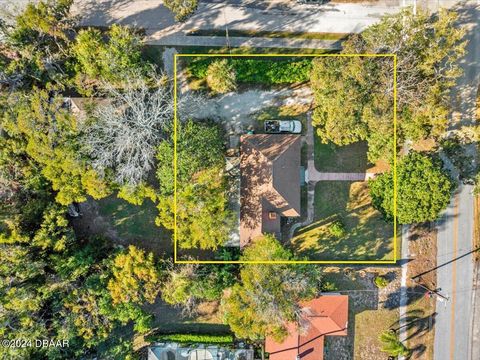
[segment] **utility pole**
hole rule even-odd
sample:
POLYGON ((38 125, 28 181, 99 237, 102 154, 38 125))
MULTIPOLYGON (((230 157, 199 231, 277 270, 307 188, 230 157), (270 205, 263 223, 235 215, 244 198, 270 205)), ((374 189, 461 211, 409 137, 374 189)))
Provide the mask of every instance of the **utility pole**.
POLYGON ((418 278, 422 279, 421 278, 421 276, 416 276, 411 278, 412 282, 413 281, 419 286, 424 289, 428 291, 429 294, 435 295, 446 301, 449 301, 449 298, 440 293, 440 291, 436 289, 434 290, 432 290, 426 286, 420 283, 417 279, 418 278))
POLYGON ((228 27, 226 13, 225 9, 226 5, 224 2, 223 10, 224 20, 225 24, 226 38, 227 49, 228 47, 229 52, 231 52, 231 49, 229 37, 228 27))

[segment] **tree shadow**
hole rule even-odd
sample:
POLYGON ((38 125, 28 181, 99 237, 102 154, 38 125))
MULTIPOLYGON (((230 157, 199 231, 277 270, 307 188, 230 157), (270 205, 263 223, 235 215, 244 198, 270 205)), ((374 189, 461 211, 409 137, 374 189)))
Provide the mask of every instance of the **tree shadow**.
MULTIPOLYGON (((391 310, 395 309, 400 307, 400 299, 401 293, 404 288, 400 286, 395 292, 389 293, 385 301, 382 303, 384 308, 391 310)), ((406 287, 407 300, 406 305, 412 304, 424 296, 427 291, 418 285, 413 287, 406 287)))

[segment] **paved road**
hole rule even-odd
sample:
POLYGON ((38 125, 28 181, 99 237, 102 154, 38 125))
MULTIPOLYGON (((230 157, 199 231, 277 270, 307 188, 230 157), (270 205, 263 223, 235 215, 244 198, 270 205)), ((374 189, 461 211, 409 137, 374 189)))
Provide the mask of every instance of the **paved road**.
MULTIPOLYGON (((473 277, 474 269, 471 252, 473 247, 473 205, 472 186, 463 185, 459 189, 438 225, 437 251, 438 249, 437 266, 441 266, 437 271, 438 286, 451 298, 448 302, 437 302, 437 309, 434 356, 434 360, 478 360, 472 358, 471 328, 473 316, 472 302, 473 296, 473 277)), ((474 121, 475 98, 480 76, 480 5, 476 0, 472 0, 457 9, 462 17, 461 22, 469 27, 468 37, 469 41, 468 53, 462 62, 464 74, 459 80, 452 98, 455 110, 452 118, 451 129, 458 129, 464 125, 471 125, 474 121)))
MULTIPOLYGON (((203 39, 187 36, 190 31, 201 29, 218 29, 222 30, 226 28, 240 30, 310 32, 330 32, 341 33, 360 32, 366 27, 378 21, 384 14, 397 12, 403 0, 390 1, 384 0, 376 3, 348 4, 337 4, 331 3, 320 6, 308 6, 296 4, 293 0, 289 2, 290 6, 285 7, 285 1, 267 2, 271 8, 264 9, 264 5, 260 6, 258 1, 251 1, 232 0, 227 3, 209 2, 199 2, 197 12, 184 23, 176 23, 170 11, 164 7, 161 0, 76 0, 73 9, 74 14, 79 15, 82 25, 103 26, 115 23, 135 25, 147 29, 147 42, 151 41, 156 44, 179 45, 184 41, 188 46, 192 42, 198 45, 217 46, 218 41, 225 41, 221 39, 203 39)), ((274 43, 274 40, 267 40, 274 43)))

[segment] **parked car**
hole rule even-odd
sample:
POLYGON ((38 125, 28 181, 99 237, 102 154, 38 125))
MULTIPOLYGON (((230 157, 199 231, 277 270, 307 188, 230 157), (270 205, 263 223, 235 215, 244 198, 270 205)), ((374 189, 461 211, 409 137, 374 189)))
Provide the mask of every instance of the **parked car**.
POLYGON ((297 134, 301 133, 302 129, 302 123, 297 120, 267 120, 264 124, 266 134, 267 133, 290 133, 297 134))

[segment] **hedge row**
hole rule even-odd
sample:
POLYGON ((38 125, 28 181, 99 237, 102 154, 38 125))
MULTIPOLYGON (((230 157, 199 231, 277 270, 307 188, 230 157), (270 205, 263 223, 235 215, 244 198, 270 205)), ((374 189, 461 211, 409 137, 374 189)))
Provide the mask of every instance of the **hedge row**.
MULTIPOLYGON (((233 67, 236 73, 237 82, 242 83, 257 83, 269 85, 276 84, 280 84, 297 83, 307 81, 310 76, 310 72, 312 65, 311 59, 299 59, 285 60, 234 58, 229 58, 228 61, 233 67)), ((189 73, 193 78, 204 79, 206 76, 208 65, 212 62, 220 58, 204 58, 202 59, 196 59, 190 62, 187 67, 189 73)))
POLYGON ((154 341, 158 342, 163 341, 168 341, 181 343, 188 344, 194 343, 211 344, 232 344, 234 340, 233 335, 211 335, 189 334, 163 334, 161 335, 155 335, 148 339, 150 341, 154 341))

